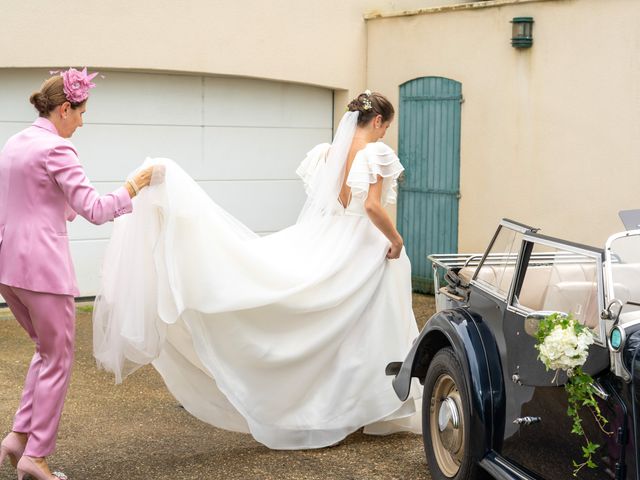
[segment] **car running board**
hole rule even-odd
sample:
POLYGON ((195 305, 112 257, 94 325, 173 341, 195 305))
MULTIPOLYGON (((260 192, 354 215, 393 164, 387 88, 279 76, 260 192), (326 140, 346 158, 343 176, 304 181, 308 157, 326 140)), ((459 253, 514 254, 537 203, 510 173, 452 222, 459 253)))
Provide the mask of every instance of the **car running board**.
POLYGON ((480 466, 497 480, 535 480, 539 478, 532 472, 521 466, 516 466, 494 451, 489 451, 485 457, 479 462, 480 466))

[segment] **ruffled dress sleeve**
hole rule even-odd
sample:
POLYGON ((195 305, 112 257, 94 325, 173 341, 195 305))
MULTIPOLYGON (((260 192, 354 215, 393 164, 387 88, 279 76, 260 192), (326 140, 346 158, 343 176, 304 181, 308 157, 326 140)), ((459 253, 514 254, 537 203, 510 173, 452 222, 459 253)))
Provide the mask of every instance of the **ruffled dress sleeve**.
POLYGON ((325 163, 328 151, 331 145, 328 143, 323 143, 316 146, 310 151, 308 153, 295 172, 303 181, 306 193, 310 195, 314 187, 314 183, 318 173, 325 163))
POLYGON ((397 199, 397 182, 398 178, 404 169, 393 149, 381 142, 376 142, 369 144, 357 154, 354 160, 347 180, 347 184, 351 189, 352 196, 360 198, 364 201, 368 194, 370 185, 377 183, 379 175, 383 178, 383 185, 381 199, 382 206, 396 203, 397 199))

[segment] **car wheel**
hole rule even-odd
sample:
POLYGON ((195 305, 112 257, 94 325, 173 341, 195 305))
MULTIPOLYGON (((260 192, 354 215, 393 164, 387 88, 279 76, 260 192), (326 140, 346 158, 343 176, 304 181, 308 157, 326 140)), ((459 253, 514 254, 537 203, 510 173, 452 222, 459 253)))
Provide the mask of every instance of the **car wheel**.
POLYGON ((477 480, 487 478, 486 473, 478 465, 479 458, 474 457, 470 443, 471 434, 470 427, 470 403, 466 393, 466 381, 458 359, 451 348, 444 348, 437 352, 429 366, 424 383, 423 402, 423 441, 429 470, 434 480, 477 480))

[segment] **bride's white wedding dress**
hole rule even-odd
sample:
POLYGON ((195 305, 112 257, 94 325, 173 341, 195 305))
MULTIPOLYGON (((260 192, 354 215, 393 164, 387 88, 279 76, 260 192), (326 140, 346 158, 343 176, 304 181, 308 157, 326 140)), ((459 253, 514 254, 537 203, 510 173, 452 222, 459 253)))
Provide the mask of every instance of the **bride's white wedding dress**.
MULTIPOLYGON (((180 167, 166 158, 152 161, 166 165, 164 182, 145 189, 135 200, 134 214, 117 218, 104 262, 102 290, 96 300, 94 314, 94 352, 99 364, 116 374, 117 382, 140 366, 152 362, 177 400, 194 416, 218 427, 250 434, 268 447, 279 449, 315 448, 331 445, 364 425, 366 433, 383 434, 401 430, 420 431, 416 397, 400 403, 384 370, 388 362, 403 359, 418 332, 411 306, 410 264, 404 250, 397 261, 384 258, 390 243, 365 214, 364 203, 370 185, 383 176, 383 205, 396 201, 396 180, 403 169, 393 150, 381 143, 371 143, 355 156, 347 181, 353 196, 346 209, 336 200, 319 215, 308 215, 291 227, 260 238, 214 203, 180 167)), ((310 195, 320 191, 314 186, 328 163, 329 143, 314 147, 298 169, 310 195)))

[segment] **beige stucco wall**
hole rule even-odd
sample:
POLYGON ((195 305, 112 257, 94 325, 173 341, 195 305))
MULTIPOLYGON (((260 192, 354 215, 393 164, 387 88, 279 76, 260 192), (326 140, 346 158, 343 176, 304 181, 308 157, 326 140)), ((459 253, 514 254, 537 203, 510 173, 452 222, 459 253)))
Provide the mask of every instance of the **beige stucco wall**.
POLYGON ((342 107, 350 96, 364 87, 366 70, 366 26, 363 16, 365 12, 412 9, 436 4, 455 3, 450 0, 277 0, 272 1, 250 0, 223 1, 219 0, 86 0, 81 2, 40 0, 21 1, 1 0, 2 24, 0 31, 0 68, 23 67, 77 66, 148 71, 172 71, 253 77, 316 85, 337 89, 336 105, 342 107))
MULTIPOLYGON (((619 209, 640 208, 640 29, 640 3, 636 0, 552 0, 402 17, 368 20, 367 86, 388 94, 397 105, 399 85, 414 78, 425 76, 444 76, 461 82, 465 101, 462 106, 461 169, 461 191, 459 233, 459 251, 475 251, 483 249, 500 217, 508 217, 543 228, 544 233, 601 246, 609 234, 623 229, 616 215, 619 209), (510 46, 511 19, 516 16, 534 16, 534 47, 520 52, 510 46)), ((389 131, 389 143, 397 146, 397 127, 389 131)))
MULTIPOLYGON (((636 0, 551 0, 472 9, 445 8, 436 13, 363 21, 364 13, 395 12, 456 4, 456 0, 276 0, 272 1, 162 0, 61 2, 0 0, 3 22, 0 38, 0 68, 87 65, 96 68, 244 76, 316 85, 335 89, 335 116, 339 119, 350 96, 366 87, 387 93, 397 105, 398 85, 415 77, 435 75, 462 81, 465 100, 462 112, 460 250, 481 250, 499 218, 506 216, 543 227, 545 232, 599 245, 607 234, 620 229, 616 210, 640 206, 634 179, 638 178, 640 143, 640 33, 636 27, 640 18, 640 3, 636 0), (510 18, 521 15, 535 16, 535 45, 530 51, 517 51, 510 46, 510 18)), ((386 140, 397 147, 396 123, 386 140)))

